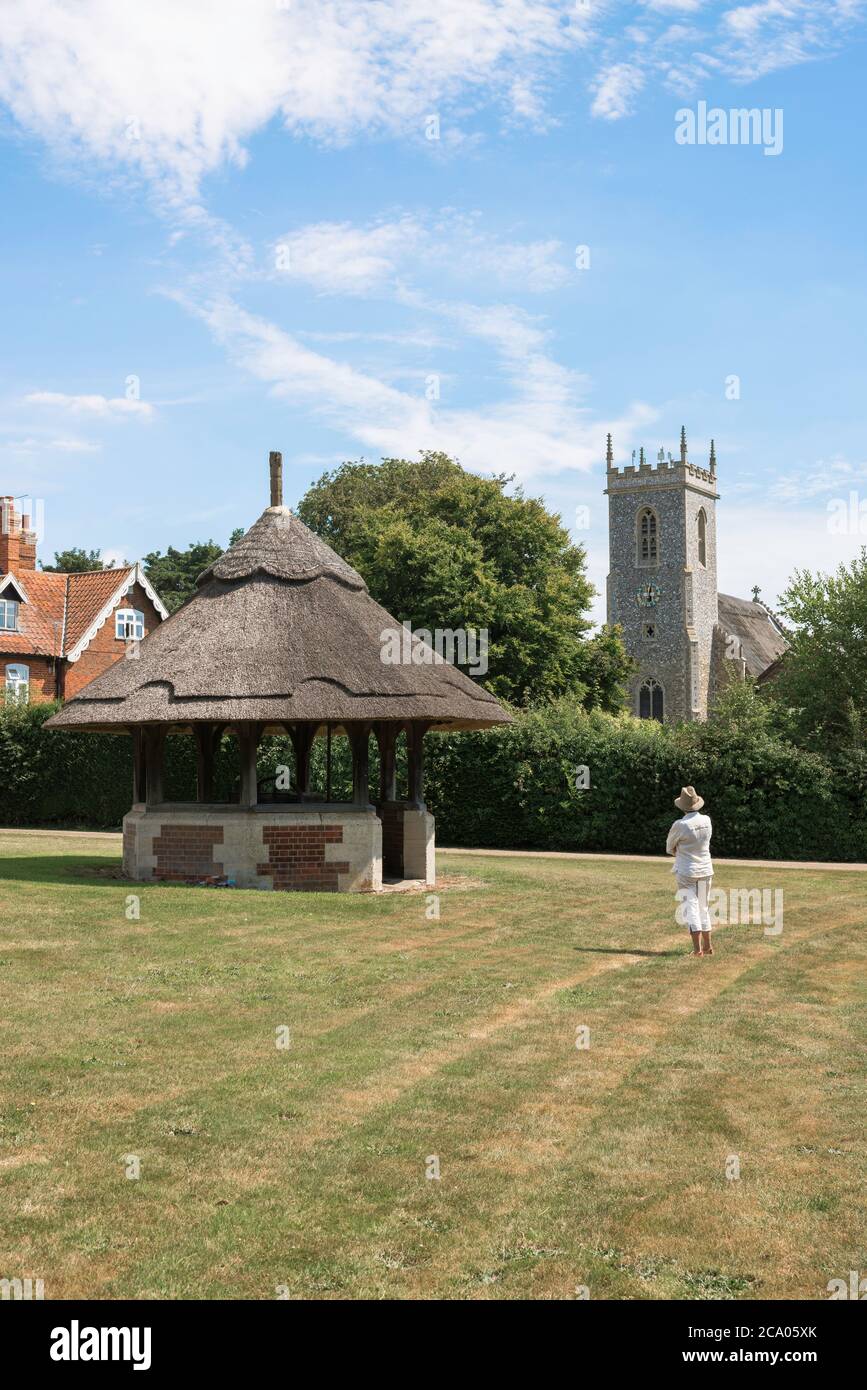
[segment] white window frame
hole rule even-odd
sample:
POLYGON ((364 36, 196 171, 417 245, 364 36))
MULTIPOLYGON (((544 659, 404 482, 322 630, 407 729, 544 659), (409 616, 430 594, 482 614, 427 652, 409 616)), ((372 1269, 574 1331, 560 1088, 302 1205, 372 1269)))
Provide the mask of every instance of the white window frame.
POLYGON ((29 704, 30 667, 23 663, 8 663, 5 668, 5 700, 7 704, 29 704))
POLYGON ((0 631, 18 631, 18 620, 20 603, 17 600, 5 598, 0 595, 0 631), (11 626, 8 621, 11 612, 12 621, 11 626))
POLYGON ((121 608, 116 611, 115 620, 115 635, 117 640, 142 640, 145 635, 143 611, 130 608, 121 608))

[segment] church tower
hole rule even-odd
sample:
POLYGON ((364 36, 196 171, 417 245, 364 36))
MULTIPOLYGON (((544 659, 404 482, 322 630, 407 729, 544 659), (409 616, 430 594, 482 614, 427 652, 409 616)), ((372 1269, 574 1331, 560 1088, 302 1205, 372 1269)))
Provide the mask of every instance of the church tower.
POLYGON ((707 468, 689 462, 685 429, 681 430, 679 461, 660 450, 655 464, 647 463, 642 447, 638 464, 619 468, 614 463, 611 434, 607 442, 607 495, 609 499, 610 569, 607 588, 607 623, 622 625, 625 648, 639 665, 629 684, 629 708, 637 717, 657 719, 668 724, 706 718, 713 679, 714 633, 718 620, 716 527, 716 458, 713 440, 707 468))

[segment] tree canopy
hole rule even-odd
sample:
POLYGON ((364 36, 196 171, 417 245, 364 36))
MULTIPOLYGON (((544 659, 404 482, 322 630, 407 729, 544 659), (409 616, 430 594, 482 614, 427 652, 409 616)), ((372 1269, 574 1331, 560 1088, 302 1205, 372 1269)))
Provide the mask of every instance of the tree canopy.
POLYGON ((540 702, 571 694, 591 707, 620 708, 623 682, 631 664, 616 631, 606 629, 591 639, 588 612, 595 590, 586 575, 586 554, 540 500, 505 491, 510 477, 483 478, 468 472, 444 453, 427 451, 416 461, 388 457, 378 464, 350 461, 323 475, 307 492, 298 507, 298 516, 362 574, 373 597, 400 622, 409 621, 414 629, 489 629, 489 670, 484 683, 496 694, 518 705, 540 702))
POLYGON ((40 564, 41 571, 55 573, 75 573, 111 569, 115 567, 113 561, 107 564, 103 562, 100 550, 87 551, 81 548, 75 547, 54 553, 54 565, 40 564))
MULTIPOLYGON (((224 548, 212 540, 204 542, 192 543, 183 551, 170 546, 164 554, 158 550, 143 557, 143 565, 148 579, 160 596, 169 612, 174 612, 194 594, 197 577, 224 552, 224 548)), ((233 545, 244 533, 243 528, 236 528, 231 534, 228 544, 233 545)))
POLYGON ((829 747, 863 748, 867 739, 867 547, 862 547, 860 555, 849 564, 841 564, 833 575, 797 570, 777 607, 792 626, 789 651, 784 656, 778 678, 767 686, 770 698, 785 711, 793 733, 801 745, 823 750, 829 747))

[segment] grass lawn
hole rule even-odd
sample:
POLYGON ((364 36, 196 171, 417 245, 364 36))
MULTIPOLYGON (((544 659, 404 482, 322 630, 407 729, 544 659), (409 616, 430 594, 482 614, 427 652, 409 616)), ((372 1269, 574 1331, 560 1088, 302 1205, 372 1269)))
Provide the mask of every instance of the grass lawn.
POLYGON ((43 1277, 46 1298, 254 1298, 462 1298, 572 1298, 580 1284, 596 1299, 827 1298, 827 1280, 867 1269, 864 1054, 867 879, 862 874, 732 868, 717 872, 720 887, 784 887, 784 934, 765 938, 759 925, 719 928, 714 958, 693 960, 673 916, 673 879, 662 864, 441 857, 440 870, 466 880, 441 892, 441 920, 427 920, 423 895, 300 895, 136 885, 98 874, 119 862, 119 839, 0 834, 0 1277, 43 1277), (141 920, 126 920, 127 893, 141 895, 141 920), (125 1154, 140 1159, 140 1179, 125 1177, 125 1154), (590 1027, 590 1049, 575 1048, 577 1026, 590 1027), (439 1157, 440 1180, 426 1179, 428 1156, 439 1157), (726 1179, 728 1156, 739 1157, 740 1179, 726 1179), (289 1029, 291 1046, 276 1047, 279 1027, 289 1029))

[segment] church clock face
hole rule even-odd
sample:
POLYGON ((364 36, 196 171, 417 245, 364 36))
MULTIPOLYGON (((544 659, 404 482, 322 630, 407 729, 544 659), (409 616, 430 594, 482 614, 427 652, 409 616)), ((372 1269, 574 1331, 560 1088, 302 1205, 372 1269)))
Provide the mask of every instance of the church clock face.
POLYGON ((659 586, 653 583, 648 583, 640 586, 636 595, 639 606, 646 608, 657 608, 661 594, 659 586))

